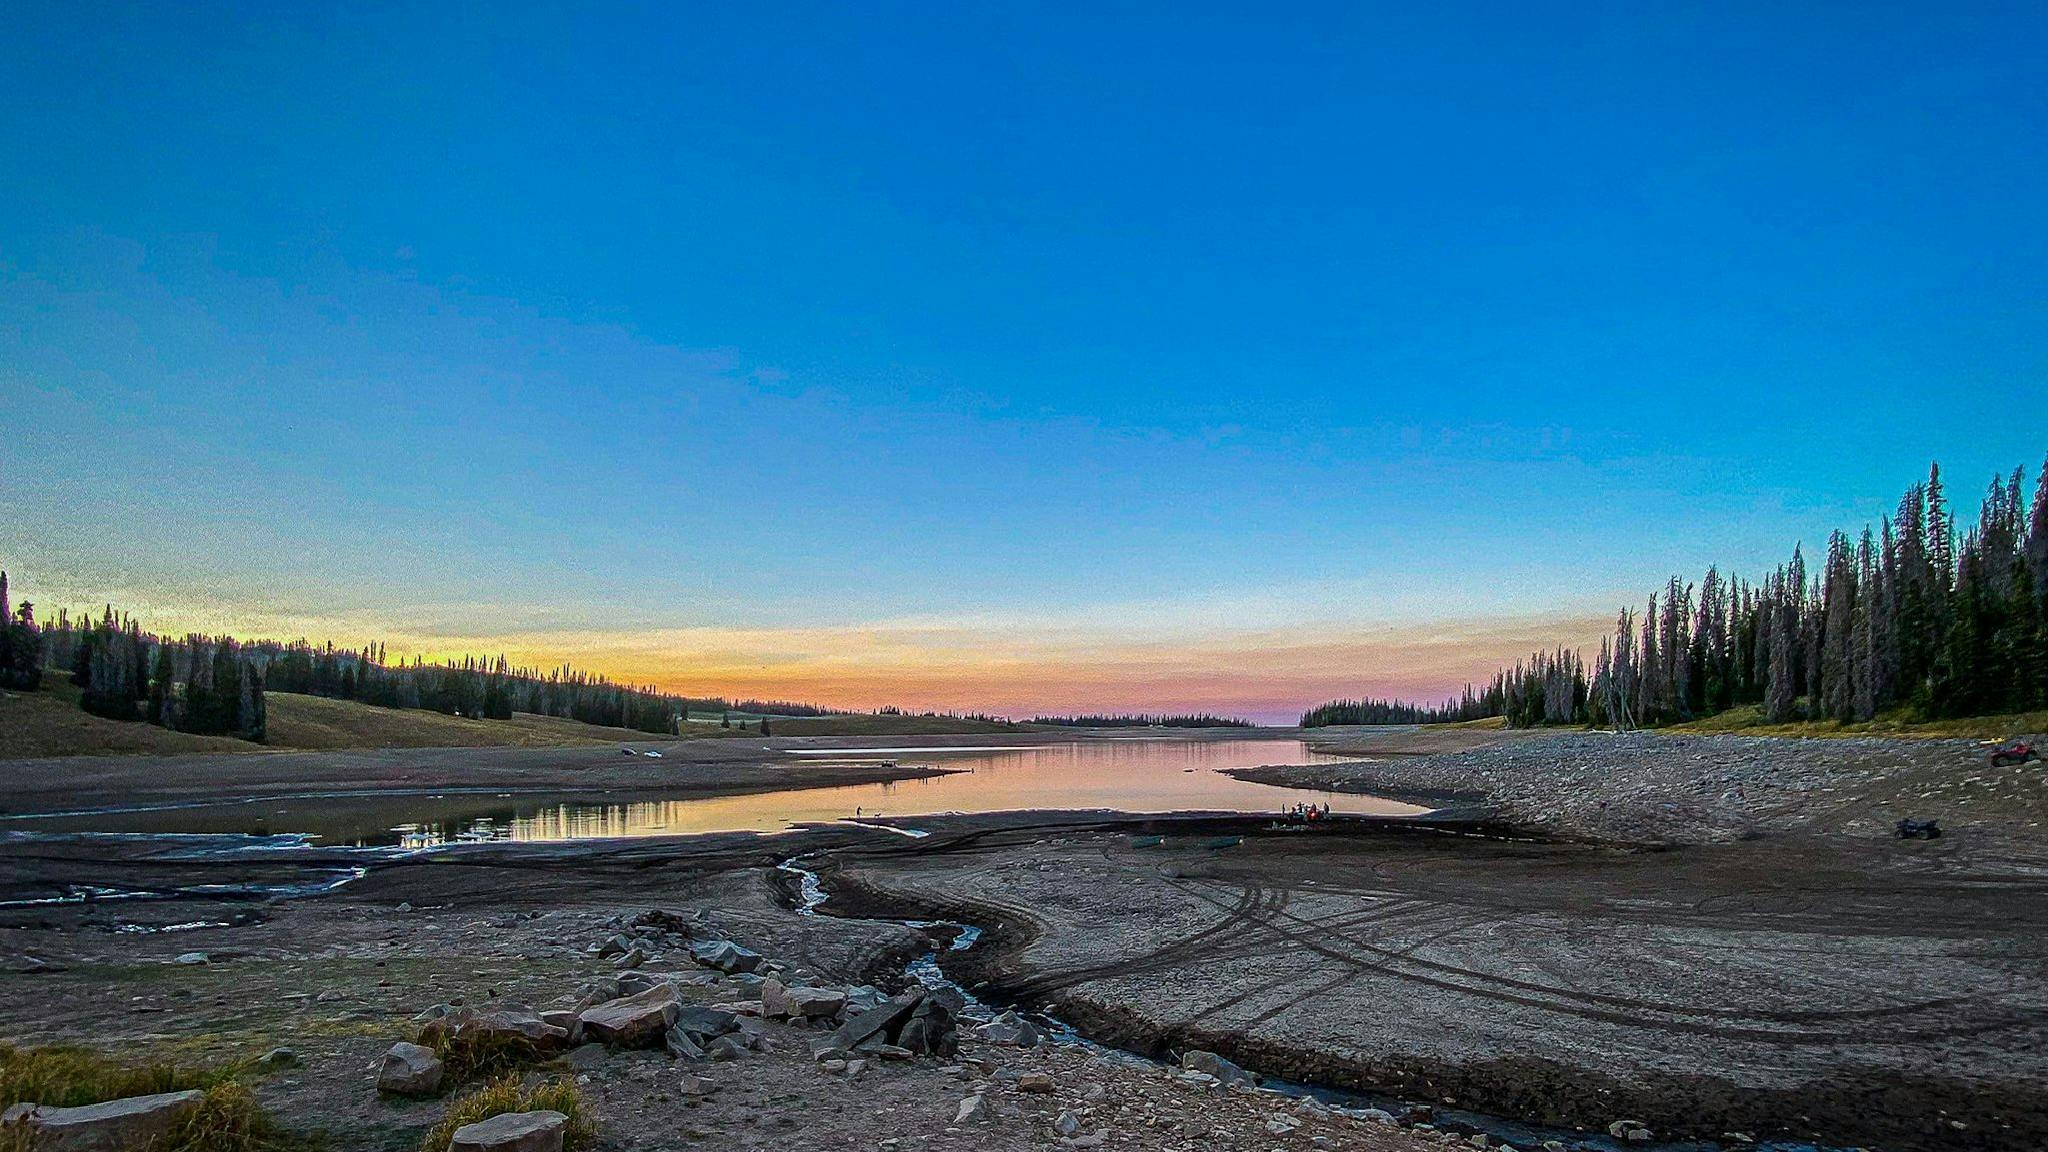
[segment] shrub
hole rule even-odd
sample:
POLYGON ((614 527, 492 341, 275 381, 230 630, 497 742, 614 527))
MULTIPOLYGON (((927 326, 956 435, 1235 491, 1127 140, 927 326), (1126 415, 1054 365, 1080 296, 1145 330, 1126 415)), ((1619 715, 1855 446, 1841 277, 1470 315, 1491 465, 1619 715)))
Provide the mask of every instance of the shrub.
POLYGON ((576 1086, 567 1080, 552 1080, 524 1090, 516 1076, 503 1076, 453 1101, 441 1122, 428 1132, 421 1144, 421 1152, 446 1152, 457 1129, 503 1113, 548 1110, 561 1113, 568 1117, 564 1143, 565 1152, 571 1152, 588 1144, 597 1131, 595 1121, 576 1086))

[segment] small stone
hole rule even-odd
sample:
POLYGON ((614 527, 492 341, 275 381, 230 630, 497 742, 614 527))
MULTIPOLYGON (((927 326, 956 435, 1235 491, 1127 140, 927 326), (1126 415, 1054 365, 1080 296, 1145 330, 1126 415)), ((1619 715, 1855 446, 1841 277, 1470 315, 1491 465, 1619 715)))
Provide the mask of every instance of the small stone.
POLYGON ((996 1117, 993 1108, 983 1094, 973 1094, 962 1099, 959 1104, 954 1121, 955 1125, 971 1123, 986 1123, 994 1121, 996 1117))
POLYGON ((1043 1072, 1025 1072, 1018 1077, 1017 1086, 1019 1092, 1050 1095, 1055 1091, 1056 1084, 1053 1076, 1043 1072))
POLYGON ((210 960, 208 953, 195 951, 178 955, 174 960, 175 964, 188 966, 209 964, 210 960))
POLYGON ((712 1095, 716 1090, 715 1082, 707 1078, 692 1074, 684 1074, 678 1081, 678 1090, 685 1098, 701 1099, 712 1095))
POLYGON ((819 1061, 818 1066, 821 1071, 835 1075, 844 1073, 849 1065, 846 1060, 838 1058, 828 1058, 819 1061))
POLYGON ((265 1071, 275 1071, 295 1067, 303 1062, 296 1051, 288 1047, 276 1047, 266 1053, 256 1061, 256 1068, 265 1071))
POLYGON ((1077 1135, 1081 1132, 1081 1123, 1078 1117, 1071 1111, 1061 1111, 1053 1123, 1053 1129, 1058 1136, 1070 1138, 1077 1135))
POLYGON ((1211 1076, 1227 1085, 1237 1085, 1256 1086, 1257 1076, 1213 1052, 1202 1050, 1191 1050, 1183 1055, 1182 1068, 1211 1076))

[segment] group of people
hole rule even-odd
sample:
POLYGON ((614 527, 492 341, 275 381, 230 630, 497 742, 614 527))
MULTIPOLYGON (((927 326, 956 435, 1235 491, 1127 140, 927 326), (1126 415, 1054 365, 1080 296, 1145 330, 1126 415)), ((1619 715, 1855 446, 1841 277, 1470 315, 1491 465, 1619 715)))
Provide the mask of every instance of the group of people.
POLYGON ((1320 805, 1309 803, 1295 805, 1287 811, 1290 818, 1307 822, 1315 822, 1329 818, 1330 810, 1328 804, 1320 805))

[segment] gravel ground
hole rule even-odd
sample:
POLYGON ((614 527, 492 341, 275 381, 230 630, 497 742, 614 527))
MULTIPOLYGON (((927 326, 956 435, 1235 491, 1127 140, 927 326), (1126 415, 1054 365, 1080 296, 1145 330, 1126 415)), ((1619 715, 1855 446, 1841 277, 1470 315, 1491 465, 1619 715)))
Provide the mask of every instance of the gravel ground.
POLYGON ((1874 839, 1891 837, 1900 818, 1938 819, 1943 829, 1973 844, 1980 864, 2007 857, 2010 866, 2029 870, 2044 865, 2041 829, 2048 820, 2048 780, 2040 764, 1991 768, 1986 746, 1976 741, 1875 738, 1820 739, 1573 731, 1529 734, 1476 748, 1337 764, 1249 769, 1235 774, 1259 782, 1411 797, 1481 811, 1544 833, 1632 843, 1698 844, 1733 841, 1761 835, 1818 834, 1874 839))

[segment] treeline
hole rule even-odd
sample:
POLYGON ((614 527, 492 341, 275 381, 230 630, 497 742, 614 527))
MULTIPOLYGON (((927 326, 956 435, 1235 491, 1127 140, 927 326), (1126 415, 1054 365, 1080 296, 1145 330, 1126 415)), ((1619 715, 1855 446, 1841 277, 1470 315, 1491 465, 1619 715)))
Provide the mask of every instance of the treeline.
POLYGON ((0 572, 0 610, 11 622, 6 634, 6 663, 15 670, 5 686, 31 690, 40 686, 42 666, 70 667, 70 683, 79 689, 81 708, 100 717, 127 722, 145 722, 186 733, 230 736, 261 743, 267 738, 267 710, 261 661, 232 637, 192 634, 179 638, 146 633, 132 617, 118 616, 110 606, 99 619, 75 624, 60 613, 60 626, 46 630, 36 625, 32 603, 25 600, 17 611, 10 606, 5 574, 0 572))
POLYGON ((1770 723, 1800 719, 1865 720, 1900 705, 1930 719, 2048 709, 2048 464, 2028 501, 2022 469, 1992 480, 1974 524, 1962 529, 1949 507, 1938 466, 1903 495, 1895 513, 1853 539, 1837 531, 1817 572, 1811 571, 1801 550, 1758 583, 1724 578, 1711 567, 1696 587, 1674 577, 1639 617, 1625 609, 1595 663, 1584 713, 1591 721, 1629 727, 1707 716, 1738 705, 1759 705, 1770 723))
POLYGON ((354 647, 193 635, 181 638, 151 634, 109 606, 97 620, 89 615, 75 620, 63 609, 49 625, 38 625, 28 601, 17 612, 8 603, 5 576, 0 573, 0 609, 8 623, 0 632, 0 686, 34 691, 45 667, 71 670, 85 709, 112 719, 146 719, 181 731, 235 734, 260 741, 265 728, 265 690, 349 700, 396 709, 422 709, 477 719, 506 719, 523 712, 651 733, 679 734, 690 713, 816 716, 833 714, 825 708, 793 702, 689 697, 620 684, 566 665, 545 671, 512 666, 505 658, 466 657, 445 662, 391 661, 383 643, 354 647))
POLYGON ((1255 726, 1252 722, 1238 718, 1199 713, 1166 715, 1140 714, 1114 714, 1035 717, 1027 723, 1069 727, 1101 727, 1106 728, 1133 727, 1204 728, 1249 728, 1255 726))
POLYGON ((34 618, 33 603, 25 601, 16 609, 11 603, 6 573, 0 570, 0 688, 34 692, 40 687, 42 676, 42 648, 40 634, 34 618))
POLYGON ((1461 722, 1500 714, 1497 708, 1487 708, 1468 685, 1461 700, 1447 700, 1439 705, 1418 704, 1396 699, 1364 699, 1332 701, 1308 710, 1301 716, 1300 727, 1318 727, 1336 725, 1395 725, 1461 722))
MULTIPOLYGON (((1014 727, 1019 723, 1009 718, 986 713, 958 711, 954 710, 938 711, 931 710, 912 712, 897 706, 884 706, 872 710, 869 715, 930 719, 974 721, 1007 727, 1014 727)), ((825 714, 847 714, 843 713, 820 713, 825 714)))
MULTIPOLYGON (((1575 650, 1557 649, 1500 671, 1485 692, 1467 692, 1456 714, 1504 715, 1512 726, 1587 724, 1632 728, 1703 718, 1740 706, 1755 706, 1769 723, 1803 720, 1865 721, 1897 707, 1927 719, 2023 712, 2048 708, 2048 464, 2027 499, 2022 468, 1992 480, 1973 524, 1961 524, 1952 510, 1937 464, 1924 482, 1909 486, 1894 511, 1855 537, 1835 531, 1816 570, 1800 549, 1761 580, 1746 581, 1710 567, 1696 584, 1675 576, 1639 612, 1624 608, 1590 667, 1575 650)), ((1341 701, 1303 717, 1347 714, 1341 701)), ((1392 712, 1441 713, 1391 702, 1392 712)))

